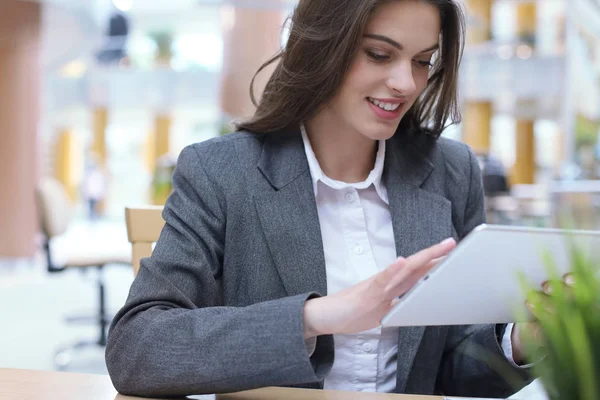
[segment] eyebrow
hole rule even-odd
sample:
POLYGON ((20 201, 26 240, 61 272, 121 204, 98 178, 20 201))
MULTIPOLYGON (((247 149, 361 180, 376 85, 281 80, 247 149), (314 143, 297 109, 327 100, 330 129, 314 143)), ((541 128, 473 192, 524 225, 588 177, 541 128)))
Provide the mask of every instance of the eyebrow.
MULTIPOLYGON (((373 34, 365 34, 364 37, 376 40, 382 41, 391 45, 399 50, 403 50, 404 48, 401 44, 388 37, 383 35, 373 34)), ((439 43, 435 43, 435 44, 425 49, 420 51, 419 54, 420 54, 439 49, 439 43)))

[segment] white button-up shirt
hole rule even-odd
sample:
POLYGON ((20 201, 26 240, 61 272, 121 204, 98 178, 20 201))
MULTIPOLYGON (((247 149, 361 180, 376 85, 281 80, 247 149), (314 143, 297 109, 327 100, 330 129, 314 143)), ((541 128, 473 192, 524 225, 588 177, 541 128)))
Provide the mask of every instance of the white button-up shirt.
MULTIPOLYGON (((379 141, 375 165, 365 181, 357 183, 347 183, 331 179, 324 174, 316 158, 303 125, 301 131, 314 188, 325 257, 328 294, 333 294, 369 278, 395 261, 397 257, 387 191, 382 181, 386 145, 385 141, 379 141)), ((324 388, 334 390, 393 392, 396 386, 397 350, 399 329, 378 327, 358 334, 334 335, 335 349, 335 360, 332 368, 324 383, 324 388)), ((503 346, 507 355, 512 354, 510 346, 510 329, 507 329, 503 346)))

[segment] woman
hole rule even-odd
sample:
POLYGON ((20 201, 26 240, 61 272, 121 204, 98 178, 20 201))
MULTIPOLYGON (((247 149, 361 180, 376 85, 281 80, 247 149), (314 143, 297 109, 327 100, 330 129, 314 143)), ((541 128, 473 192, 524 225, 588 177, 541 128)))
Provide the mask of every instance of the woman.
MULTIPOLYGON (((504 397, 513 390, 485 364, 464 354, 475 343, 501 356, 505 326, 404 328, 381 329, 378 324, 396 298, 404 293, 463 237, 484 220, 481 178, 476 159, 466 145, 438 138, 448 119, 458 120, 456 93, 464 20, 456 2, 449 0, 300 0, 293 14, 289 40, 270 79, 253 118, 239 125, 240 132, 185 148, 173 176, 174 190, 163 211, 166 224, 152 257, 143 261, 126 304, 113 321, 106 354, 108 368, 116 388, 122 393, 153 396, 227 392, 272 385, 335 389, 504 397)), ((518 369, 510 359, 509 346, 503 346, 508 355, 506 365, 518 369)))

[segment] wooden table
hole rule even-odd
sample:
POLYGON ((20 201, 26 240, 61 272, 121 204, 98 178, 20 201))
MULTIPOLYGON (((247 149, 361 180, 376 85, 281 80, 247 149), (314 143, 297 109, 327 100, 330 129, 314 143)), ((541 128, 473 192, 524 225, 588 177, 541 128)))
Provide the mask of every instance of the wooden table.
MULTIPOLYGON (((0 400, 42 400, 46 399, 69 400, 125 400, 142 399, 137 397, 124 396, 117 393, 108 376, 102 375, 81 374, 13 369, 0 369, 0 400)), ((190 399, 213 400, 437 400, 442 400, 438 397, 398 395, 374 393, 364 393, 278 388, 266 388, 250 391, 224 395, 194 396, 190 399)))

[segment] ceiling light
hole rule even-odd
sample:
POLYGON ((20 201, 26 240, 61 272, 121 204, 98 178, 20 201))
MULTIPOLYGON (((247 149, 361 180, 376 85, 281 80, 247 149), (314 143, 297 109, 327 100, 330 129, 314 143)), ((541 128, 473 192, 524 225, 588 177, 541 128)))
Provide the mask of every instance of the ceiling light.
POLYGON ((126 12, 131 10, 133 6, 133 0, 112 0, 115 7, 121 11, 126 12))
POLYGON ((528 45, 519 45, 516 51, 517 57, 523 60, 525 60, 531 58, 533 51, 532 47, 528 45))

